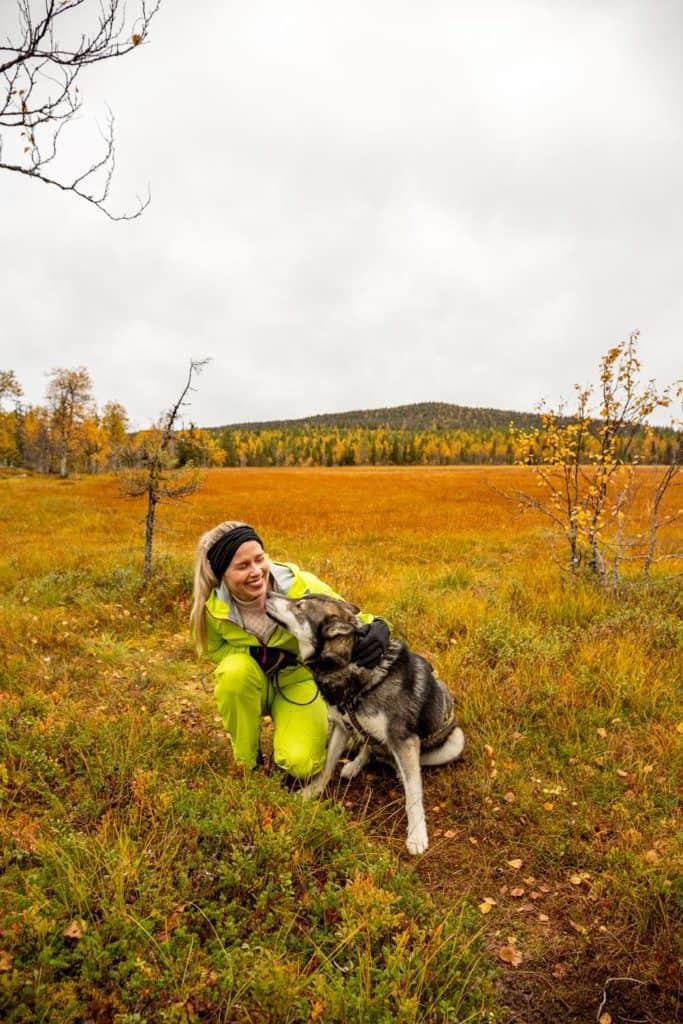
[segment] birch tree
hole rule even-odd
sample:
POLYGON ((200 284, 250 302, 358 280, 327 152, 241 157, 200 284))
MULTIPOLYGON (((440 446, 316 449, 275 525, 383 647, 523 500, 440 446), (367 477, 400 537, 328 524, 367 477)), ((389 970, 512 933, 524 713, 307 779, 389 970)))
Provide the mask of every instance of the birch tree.
POLYGON ((81 366, 74 369, 56 368, 51 371, 46 395, 49 407, 51 436, 58 460, 60 478, 65 479, 69 475, 72 458, 76 453, 82 436, 81 432, 92 401, 92 380, 89 372, 85 367, 81 366))
POLYGON ((517 462, 532 467, 540 494, 517 491, 515 495, 524 507, 535 509, 548 519, 566 542, 569 568, 574 573, 583 566, 603 584, 618 582, 620 562, 643 557, 646 571, 654 560, 654 547, 659 529, 673 520, 662 516, 663 499, 677 476, 681 455, 680 444, 673 464, 662 472, 656 488, 651 514, 647 552, 642 534, 628 538, 625 519, 636 492, 634 468, 640 458, 635 454, 637 443, 650 428, 650 418, 655 412, 669 408, 681 392, 680 381, 660 389, 653 380, 640 381, 641 364, 638 355, 639 331, 635 331, 605 354, 600 363, 599 386, 576 387, 574 409, 541 410, 541 425, 535 429, 510 429, 519 455, 517 462))

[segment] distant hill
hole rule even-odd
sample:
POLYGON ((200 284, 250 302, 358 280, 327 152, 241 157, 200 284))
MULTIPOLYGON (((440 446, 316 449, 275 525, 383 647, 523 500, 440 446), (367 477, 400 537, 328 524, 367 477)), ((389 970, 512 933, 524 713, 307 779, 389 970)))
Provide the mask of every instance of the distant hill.
MULTIPOLYGON (((460 406, 448 403, 425 402, 408 405, 316 415, 294 419, 237 423, 206 429, 207 433, 223 453, 223 464, 227 466, 307 466, 513 464, 519 454, 509 428, 512 423, 519 429, 530 429, 541 425, 539 414, 496 409, 460 406)), ((654 436, 641 435, 634 451, 642 462, 671 462, 676 438, 671 431, 656 431, 654 436)))
POLYGON ((489 429, 507 430, 511 422, 520 427, 530 427, 539 425, 541 419, 536 414, 489 408, 470 407, 441 402, 425 402, 376 409, 314 415, 297 419, 236 423, 214 428, 211 431, 232 430, 249 431, 272 430, 291 430, 311 428, 364 429, 383 429, 412 431, 441 430, 459 430, 479 431, 489 429))

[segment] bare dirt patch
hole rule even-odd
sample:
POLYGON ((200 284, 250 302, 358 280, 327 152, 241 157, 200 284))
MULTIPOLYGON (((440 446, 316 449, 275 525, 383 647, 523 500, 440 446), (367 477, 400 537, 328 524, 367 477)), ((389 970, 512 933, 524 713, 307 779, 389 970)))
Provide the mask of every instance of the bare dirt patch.
POLYGON ((344 803, 351 820, 361 822, 376 839, 395 848, 405 863, 414 864, 416 874, 446 913, 453 900, 467 895, 477 909, 489 899, 491 910, 481 913, 485 943, 490 956, 499 968, 498 995, 505 1014, 500 1024, 547 1024, 551 1021, 580 1024, 671 1024, 683 1019, 683 1007, 680 968, 673 946, 637 941, 616 913, 610 926, 591 923, 596 912, 585 886, 568 881, 565 873, 534 867, 534 851, 528 848, 522 832, 513 847, 503 839, 499 816, 467 789, 467 763, 425 772, 425 803, 431 839, 430 850, 416 861, 405 852, 405 821, 402 792, 389 766, 373 765, 368 775, 348 784, 339 781, 333 796, 344 803), (516 966, 505 961, 505 949, 518 950, 520 961, 516 966))

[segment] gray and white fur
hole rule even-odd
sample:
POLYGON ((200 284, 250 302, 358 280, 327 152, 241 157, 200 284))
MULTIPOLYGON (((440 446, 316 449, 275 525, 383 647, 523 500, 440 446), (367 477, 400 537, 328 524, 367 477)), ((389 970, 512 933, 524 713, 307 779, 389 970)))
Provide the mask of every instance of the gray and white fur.
POLYGON ((392 640, 385 657, 377 668, 367 669, 353 663, 354 639, 361 626, 356 605, 316 594, 293 599, 271 594, 266 603, 267 615, 297 637, 302 660, 310 670, 328 707, 329 729, 326 763, 322 771, 309 782, 302 792, 305 799, 320 795, 331 780, 337 762, 348 747, 360 744, 360 751, 341 771, 344 779, 354 778, 363 770, 377 746, 389 751, 404 789, 408 823, 407 848, 411 854, 421 854, 429 847, 423 802, 421 765, 443 765, 458 758, 464 749, 464 735, 453 719, 453 701, 447 687, 434 673, 429 663, 402 643, 392 640), (429 744, 435 735, 440 740, 437 746, 429 744))

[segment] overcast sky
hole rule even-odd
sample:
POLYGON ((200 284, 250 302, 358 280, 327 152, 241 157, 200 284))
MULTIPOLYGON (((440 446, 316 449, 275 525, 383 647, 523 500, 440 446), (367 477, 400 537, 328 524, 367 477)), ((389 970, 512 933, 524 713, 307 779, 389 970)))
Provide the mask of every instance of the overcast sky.
MULTIPOLYGON (((542 396, 553 402, 593 376, 601 353, 635 328, 641 328, 644 373, 665 384, 683 372, 683 4, 678 0, 516 0, 435 3, 430 0, 275 2, 271 0, 164 0, 146 45, 117 62, 86 70, 80 81, 86 104, 68 157, 87 162, 94 152, 93 129, 108 102, 116 117, 118 147, 113 206, 133 207, 135 194, 151 184, 152 204, 139 221, 113 224, 86 203, 20 176, 0 171, 2 368, 14 368, 31 404, 43 401, 46 372, 55 366, 88 366, 99 399, 122 401, 136 426, 147 425, 179 393, 190 357, 212 356, 187 416, 204 426, 427 401, 530 410, 542 396)), ((1 0, 0 35, 13 31, 14 0, 1 0)))

